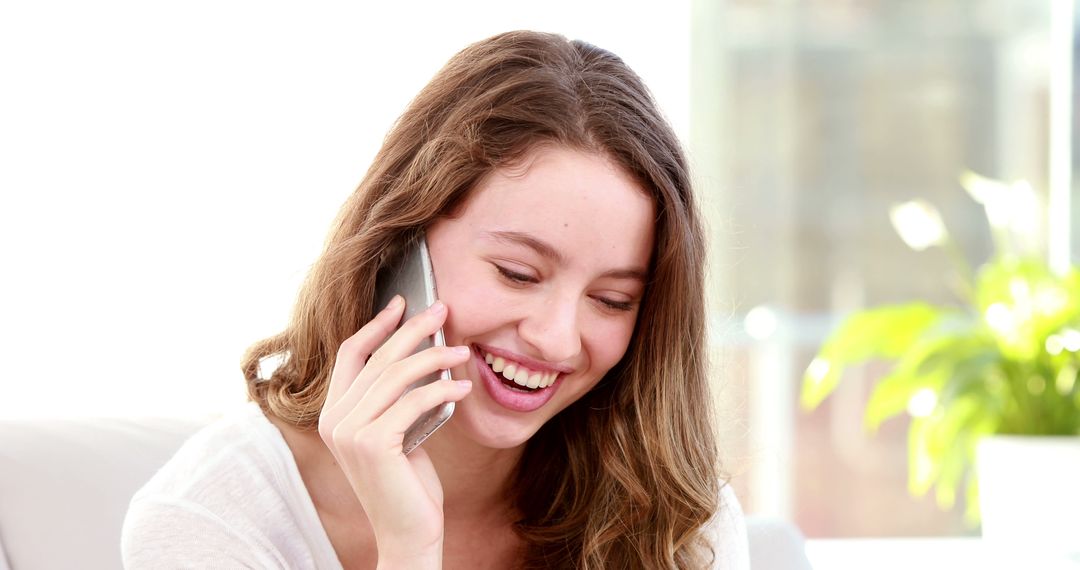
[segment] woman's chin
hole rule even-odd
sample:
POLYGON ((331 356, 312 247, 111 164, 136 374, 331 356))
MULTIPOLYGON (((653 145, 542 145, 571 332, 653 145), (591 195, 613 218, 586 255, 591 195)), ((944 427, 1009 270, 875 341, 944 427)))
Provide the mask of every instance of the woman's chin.
POLYGON ((509 449, 521 446, 538 431, 541 425, 529 420, 533 418, 507 416, 501 413, 493 413, 479 408, 479 402, 470 402, 470 397, 456 404, 456 409, 448 425, 454 423, 454 431, 481 446, 496 449, 509 449))

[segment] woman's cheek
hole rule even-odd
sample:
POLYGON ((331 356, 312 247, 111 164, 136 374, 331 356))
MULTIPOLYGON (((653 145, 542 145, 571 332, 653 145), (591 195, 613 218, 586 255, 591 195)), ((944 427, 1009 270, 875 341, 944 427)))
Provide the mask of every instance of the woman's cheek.
POLYGON ((492 328, 511 320, 527 308, 528 301, 519 295, 513 295, 501 288, 488 286, 463 287, 455 297, 456 307, 447 302, 451 309, 452 313, 456 312, 458 317, 472 323, 471 329, 483 329, 492 328))
POLYGON ((602 362, 607 367, 612 366, 622 358, 628 347, 633 331, 633 325, 634 321, 627 319, 628 322, 610 321, 598 323, 587 336, 590 340, 589 344, 594 347, 595 357, 598 363, 602 362))

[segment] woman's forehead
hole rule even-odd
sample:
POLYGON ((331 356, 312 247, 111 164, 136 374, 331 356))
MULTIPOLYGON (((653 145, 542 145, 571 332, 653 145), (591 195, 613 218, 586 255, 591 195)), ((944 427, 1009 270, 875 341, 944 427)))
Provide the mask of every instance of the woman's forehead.
POLYGON ((496 169, 479 183, 456 218, 471 228, 477 238, 495 232, 515 232, 536 237, 562 251, 576 252, 587 249, 593 253, 628 263, 643 256, 646 264, 651 251, 655 220, 653 202, 637 181, 606 156, 559 147, 540 147, 519 163, 508 169, 496 169))

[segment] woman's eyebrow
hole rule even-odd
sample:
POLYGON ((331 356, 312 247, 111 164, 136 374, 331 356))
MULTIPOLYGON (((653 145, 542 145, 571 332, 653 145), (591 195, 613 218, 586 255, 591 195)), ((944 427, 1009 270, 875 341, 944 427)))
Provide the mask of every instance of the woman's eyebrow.
POLYGON ((541 256, 561 265, 565 264, 565 257, 551 245, 527 233, 514 231, 490 231, 485 233, 486 236, 500 242, 529 247, 541 256))
POLYGON ((616 269, 604 273, 599 277, 604 278, 635 280, 645 284, 647 283, 647 274, 644 270, 634 269, 616 269))
MULTIPOLYGON (((485 236, 495 241, 528 247, 541 256, 554 262, 559 265, 565 265, 565 257, 554 247, 546 242, 528 233, 513 231, 484 231, 485 236)), ((626 269, 615 269, 604 272, 600 277, 605 278, 636 280, 644 284, 648 282, 647 271, 643 269, 633 268, 626 269)))

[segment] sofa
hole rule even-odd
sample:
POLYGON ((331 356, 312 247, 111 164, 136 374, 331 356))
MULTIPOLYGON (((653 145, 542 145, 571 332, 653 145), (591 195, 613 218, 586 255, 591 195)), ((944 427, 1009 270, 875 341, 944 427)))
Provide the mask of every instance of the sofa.
MULTIPOLYGON (((95 418, 44 420, 0 420, 0 570, 78 569, 85 570, 121 568, 119 545, 120 529, 130 497, 174 452, 188 436, 214 418, 95 418)), ((796 527, 783 521, 748 517, 751 559, 753 570, 809 570, 802 537, 796 527)))

